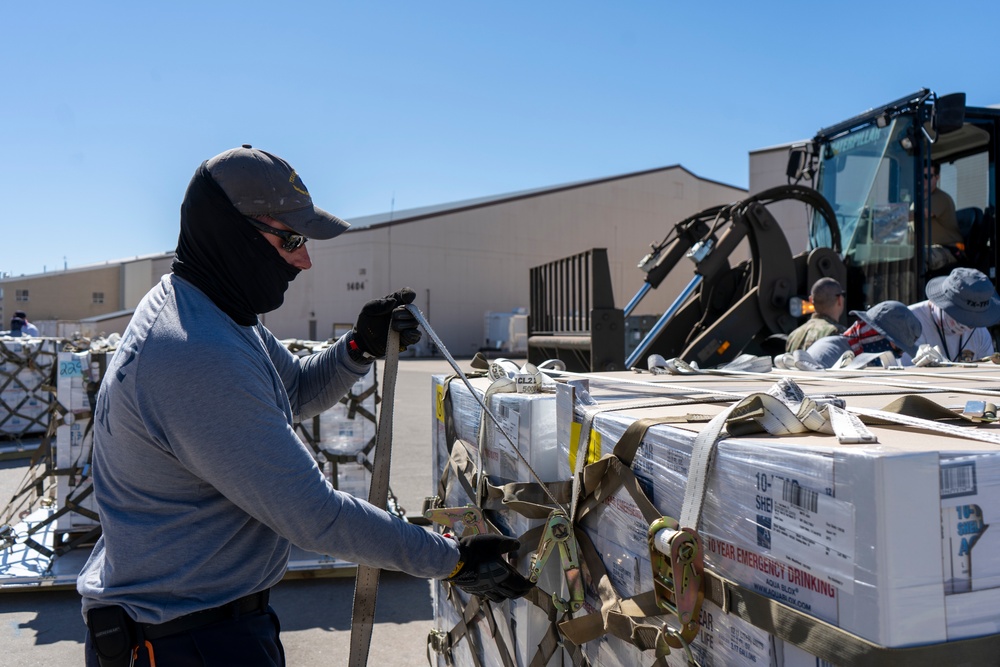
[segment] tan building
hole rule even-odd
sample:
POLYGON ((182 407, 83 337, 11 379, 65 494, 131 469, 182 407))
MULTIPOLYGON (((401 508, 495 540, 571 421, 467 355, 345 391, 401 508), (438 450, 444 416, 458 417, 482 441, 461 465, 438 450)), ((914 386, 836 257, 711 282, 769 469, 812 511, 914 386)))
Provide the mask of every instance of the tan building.
MULTIPOLYGON (((786 173, 789 156, 789 149, 793 144, 802 142, 794 142, 751 151, 749 155, 749 193, 756 194, 767 189, 788 184, 788 178, 786 173)), ((803 203, 795 200, 788 200, 773 204, 769 209, 783 229, 793 255, 806 251, 808 247, 808 236, 809 224, 812 218, 812 210, 803 203)))
MULTIPOLYGON (((508 312, 529 306, 529 268, 593 248, 607 248, 617 305, 622 308, 642 286, 644 275, 636 266, 652 244, 662 241, 678 221, 706 208, 746 197, 746 190, 699 177, 678 165, 616 176, 355 219, 350 230, 329 241, 310 241, 308 247, 314 266, 291 283, 282 307, 261 319, 280 338, 327 339, 351 326, 364 303, 407 285, 417 291, 417 304, 449 350, 458 357, 471 355, 484 345, 484 315, 488 312, 508 312)), ((146 290, 169 268, 170 254, 99 266, 3 280, 5 312, 14 312, 17 290, 27 290, 29 301, 23 304, 31 320, 77 320, 133 308, 146 290), (95 293, 104 293, 104 303, 96 303, 95 293)), ((691 271, 681 267, 658 288, 649 294, 634 313, 661 314, 692 276, 691 271)), ((415 353, 425 355, 433 352, 427 336, 415 353)), ((336 202, 318 202, 336 214, 336 202)))
POLYGON ((169 272, 173 253, 156 254, 33 275, 6 278, 0 281, 2 293, 2 328, 6 329, 14 311, 25 310, 30 321, 37 326, 42 336, 71 336, 76 330, 86 337, 123 331, 135 307, 154 282, 162 275, 169 272))

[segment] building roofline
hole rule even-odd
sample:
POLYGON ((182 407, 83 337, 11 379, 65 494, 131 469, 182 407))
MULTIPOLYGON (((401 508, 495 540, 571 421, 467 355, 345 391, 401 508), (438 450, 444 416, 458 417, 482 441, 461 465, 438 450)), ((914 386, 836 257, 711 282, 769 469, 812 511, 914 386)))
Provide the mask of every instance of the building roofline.
POLYGON ((679 164, 666 166, 622 174, 503 194, 457 201, 445 204, 356 217, 348 220, 352 227, 344 233, 382 228, 393 225, 472 210, 581 188, 585 187, 677 169, 681 170, 697 180, 743 191, 748 189, 701 177, 679 164))
POLYGON ((788 149, 793 146, 810 142, 812 139, 802 139, 802 140, 787 142, 766 147, 750 150, 748 154, 753 155, 759 153, 772 151, 780 149, 788 149))
POLYGON ((16 276, 8 276, 0 278, 0 283, 7 282, 11 282, 28 279, 32 279, 44 276, 55 275, 63 275, 76 272, 91 271, 100 268, 105 268, 115 266, 119 266, 140 261, 160 259, 165 259, 171 257, 175 254, 173 250, 165 252, 134 256, 133 257, 110 260, 64 269, 59 269, 31 274, 24 274, 16 276))

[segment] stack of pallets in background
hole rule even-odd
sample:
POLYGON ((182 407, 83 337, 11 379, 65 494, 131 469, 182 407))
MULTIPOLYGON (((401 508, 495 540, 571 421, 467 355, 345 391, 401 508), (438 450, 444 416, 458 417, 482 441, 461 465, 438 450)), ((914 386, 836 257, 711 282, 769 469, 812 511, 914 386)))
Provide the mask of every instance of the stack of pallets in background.
POLYGON ((93 442, 92 420, 95 412, 97 393, 108 362, 114 353, 116 341, 95 340, 92 345, 81 347, 68 346, 58 354, 56 403, 53 412, 56 425, 54 447, 57 480, 56 501, 62 510, 57 519, 57 544, 70 540, 94 541, 99 534, 99 519, 92 489, 92 479, 90 475, 90 459, 93 442))
MULTIPOLYGON (((339 490, 367 500, 371 481, 372 462, 376 438, 376 406, 379 400, 376 367, 373 363, 368 373, 357 381, 339 402, 321 414, 296 426, 297 433, 302 441, 311 448, 322 471, 330 483, 339 490)), ((288 567, 289 574, 320 570, 352 575, 356 568, 356 564, 340 560, 327 555, 305 551, 293 545, 288 567)), ((319 352, 329 347, 330 342, 288 340, 282 341, 292 352, 302 356, 319 352)), ((398 514, 402 513, 390 491, 389 510, 398 514)))
MULTIPOLYGON (((967 401, 997 402, 1000 372, 993 364, 976 367, 783 374, 809 396, 845 405, 849 413, 877 411, 888 419, 859 426, 878 441, 803 429, 788 435, 773 435, 753 426, 751 416, 731 419, 728 434, 715 447, 697 529, 707 572, 883 647, 912 647, 1000 634, 1000 537, 987 528, 1000 517, 1000 429, 988 404, 985 417, 960 418, 967 401)), ((622 477, 635 485, 585 483, 573 517, 583 570, 584 605, 577 612, 565 613, 573 596, 560 569, 558 551, 546 566, 533 597, 501 604, 480 605, 438 581, 434 586, 435 631, 430 646, 437 651, 437 665, 582 665, 584 659, 594 666, 654 664, 648 638, 630 637, 601 616, 621 603, 654 590, 646 502, 661 516, 679 518, 685 501, 695 440, 713 417, 745 397, 772 391, 779 374, 636 375, 634 372, 562 377, 541 394, 493 393, 488 404, 510 438, 503 437, 460 380, 434 377, 434 478, 445 480, 437 491, 444 506, 476 505, 501 533, 520 536, 546 521, 517 511, 524 508, 511 500, 522 497, 539 480, 511 453, 515 446, 567 509, 573 497, 561 495, 585 455, 591 479, 608 466, 609 457, 624 462, 622 477), (476 492, 478 471, 484 471, 493 487, 520 482, 519 495, 476 492), (615 449, 627 431, 643 424, 641 440, 629 456, 615 449), (563 603, 555 612, 543 602, 550 594, 563 603), (599 588, 600 575, 612 587, 599 588)), ((806 650, 814 646, 769 633, 760 618, 747 619, 706 599, 698 615, 700 630, 687 647, 700 665, 815 666, 827 663, 806 650)), ((527 574, 535 541, 523 539, 517 564, 527 574)), ((689 659, 683 643, 677 642, 664 662, 684 666, 689 659)), ((675 616, 639 618, 647 627, 679 626, 675 616)), ((490 378, 471 379, 482 398, 492 384, 490 378)))
POLYGON ((43 435, 47 429, 53 379, 52 375, 56 362, 56 356, 61 346, 61 339, 29 337, 14 338, 5 336, 0 339, 0 437, 9 439, 43 435))
MULTIPOLYGON (((367 499, 371 474, 371 459, 375 443, 377 392, 377 368, 373 363, 368 373, 357 381, 340 401, 322 414, 297 426, 297 431, 301 439, 312 448, 325 475, 335 488, 355 496, 367 499)), ((283 344, 299 356, 317 353, 330 346, 330 342, 287 340, 283 344)))
MULTIPOLYGON (((4 379, 13 389, 3 397, 23 409, 28 388, 41 397, 41 387, 54 385, 55 393, 46 396, 45 410, 31 421, 42 431, 41 444, 27 474, 26 481, 0 517, 0 587, 72 585, 92 545, 100 534, 100 522, 93 496, 90 463, 93 440, 92 422, 98 388, 117 345, 118 337, 105 340, 21 339, 14 343, 2 339, 6 356, 18 355, 18 362, 5 361, 4 379)), ((329 482, 342 491, 367 499, 375 437, 377 394, 376 371, 374 364, 368 374, 357 381, 338 405, 295 428, 298 436, 312 451, 329 482)), ((315 572, 352 574, 356 565, 293 547, 288 569, 289 573, 315 572)), ((328 348, 329 342, 289 340, 282 343, 300 357, 328 348)), ((390 510, 402 513, 390 497, 390 510)))

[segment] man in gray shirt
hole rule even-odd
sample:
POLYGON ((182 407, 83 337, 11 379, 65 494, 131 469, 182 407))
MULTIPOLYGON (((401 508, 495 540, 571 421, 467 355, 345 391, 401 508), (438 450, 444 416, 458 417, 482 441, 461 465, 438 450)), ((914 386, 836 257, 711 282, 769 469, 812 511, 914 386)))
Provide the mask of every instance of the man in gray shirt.
POLYGON ((501 557, 519 546, 513 538, 491 535, 456 540, 422 529, 352 496, 335 491, 321 473, 309 449, 294 435, 293 424, 322 412, 337 402, 385 349, 390 325, 399 332, 401 348, 420 339, 415 318, 402 307, 414 300, 409 288, 365 305, 353 330, 323 352, 303 358, 291 354, 257 319, 280 306, 290 280, 311 266, 306 239, 331 239, 346 230, 347 223, 315 206, 297 173, 283 159, 246 145, 209 159, 195 173, 181 206, 181 228, 173 267, 139 304, 101 384, 94 419, 93 482, 103 533, 77 580, 88 628, 87 665, 211 665, 284 665, 277 618, 268 604, 268 592, 285 574, 291 544, 350 561, 427 578, 447 578, 470 592, 496 600, 524 595, 531 585, 501 557))

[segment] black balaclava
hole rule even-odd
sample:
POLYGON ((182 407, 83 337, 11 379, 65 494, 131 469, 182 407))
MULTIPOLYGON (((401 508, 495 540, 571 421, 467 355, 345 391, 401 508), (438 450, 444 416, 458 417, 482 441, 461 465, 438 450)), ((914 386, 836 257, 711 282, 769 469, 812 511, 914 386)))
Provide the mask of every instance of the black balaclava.
POLYGON ((281 305, 288 285, 299 273, 236 209, 203 163, 190 182, 182 204, 180 232, 172 271, 197 287, 237 323, 244 326, 256 325, 258 314, 272 311, 281 305))

